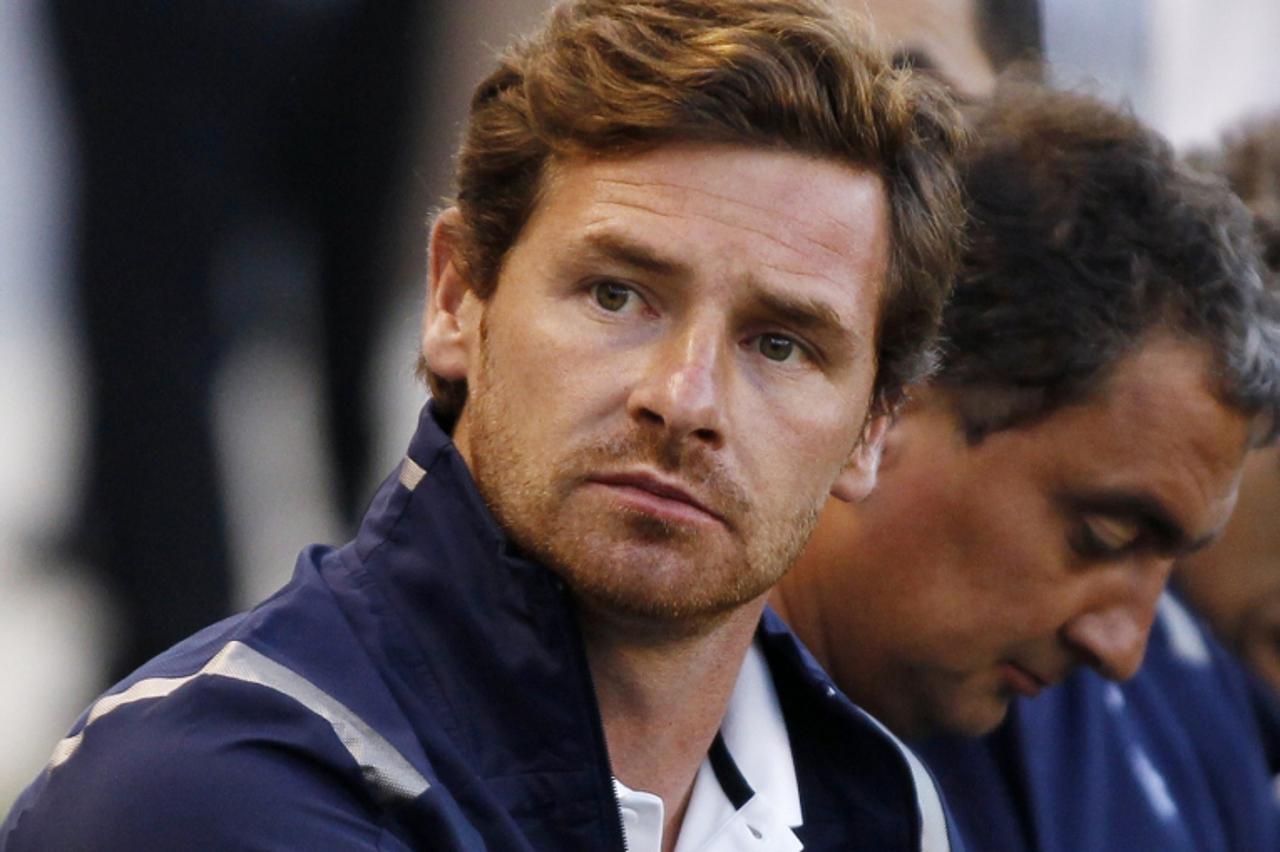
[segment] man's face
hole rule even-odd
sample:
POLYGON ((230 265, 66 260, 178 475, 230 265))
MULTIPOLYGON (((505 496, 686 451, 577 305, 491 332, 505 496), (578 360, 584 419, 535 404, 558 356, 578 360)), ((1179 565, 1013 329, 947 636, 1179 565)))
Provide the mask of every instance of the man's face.
POLYGON ((938 78, 964 99, 980 99, 991 95, 996 81, 996 73, 979 37, 977 16, 973 0, 846 0, 853 9, 869 17, 877 34, 900 56, 909 57, 917 68, 938 78))
POLYGON ((1280 446, 1252 452, 1245 463, 1238 504, 1220 540, 1181 564, 1177 573, 1179 588, 1220 634, 1254 669, 1280 690, 1280 522, 1280 446))
MULTIPOLYGON (((828 492, 855 491, 865 479, 855 460, 874 377, 874 336, 887 260, 887 206, 878 177, 794 154, 718 146, 678 146, 624 159, 560 161, 549 170, 540 201, 503 265, 496 291, 486 302, 467 294, 456 313, 470 396, 453 435, 489 506, 517 542, 556 570, 592 609, 628 617, 668 620, 713 616, 761 596, 789 565, 807 537, 828 492)), ((433 355, 429 318, 426 355, 433 355)))
POLYGON ((1203 544, 1225 523, 1233 503, 1248 436, 1249 420, 1219 402, 1209 387, 1210 364, 1197 346, 1157 337, 1120 362, 1099 394, 1086 403, 1064 407, 1031 424, 995 432, 969 446, 944 394, 930 390, 890 429, 878 488, 862 505, 828 508, 813 541, 782 586, 788 613, 851 697, 908 737, 943 732, 977 735, 997 726, 1014 695, 1033 695, 1083 663, 1116 680, 1130 677, 1141 663, 1156 603, 1175 557, 1203 544))

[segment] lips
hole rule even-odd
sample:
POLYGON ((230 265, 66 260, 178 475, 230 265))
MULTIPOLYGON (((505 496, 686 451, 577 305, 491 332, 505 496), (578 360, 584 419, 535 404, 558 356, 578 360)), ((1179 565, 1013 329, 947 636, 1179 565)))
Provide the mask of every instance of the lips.
POLYGON ((1037 695, 1044 689, 1052 685, 1051 681, 1024 667, 1012 662, 1005 662, 999 667, 1004 680, 1014 691, 1025 697, 1033 697, 1037 695))
POLYGON ((710 507, 707 501, 698 497, 688 488, 679 482, 648 471, 626 471, 591 475, 588 479, 589 483, 610 489, 614 497, 621 500, 637 510, 672 521, 681 522, 714 522, 728 526, 725 517, 710 507))

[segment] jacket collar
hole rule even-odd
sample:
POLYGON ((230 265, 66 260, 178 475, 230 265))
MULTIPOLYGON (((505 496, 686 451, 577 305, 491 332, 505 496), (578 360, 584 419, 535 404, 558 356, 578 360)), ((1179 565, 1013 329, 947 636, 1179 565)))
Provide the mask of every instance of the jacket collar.
MULTIPOLYGON (((378 620, 388 662, 385 675, 443 777, 455 763, 467 784, 478 774, 499 805, 492 819, 513 820, 535 848, 621 849, 621 829, 599 712, 571 595, 555 573, 521 555, 485 505, 466 465, 428 405, 402 467, 383 484, 354 543, 344 550, 344 564, 378 620)), ((776 615, 767 609, 758 634, 789 731, 804 814, 801 835, 807 846, 821 848, 919 849, 917 790, 900 744, 844 697, 776 615)))
POLYGON ((475 783, 475 775, 536 848, 621 848, 621 835, 602 726, 571 597, 556 574, 520 554, 486 506, 465 463, 428 404, 401 468, 383 483, 344 564, 353 573, 379 623, 392 689, 433 758, 443 775, 456 765, 455 785, 475 783))

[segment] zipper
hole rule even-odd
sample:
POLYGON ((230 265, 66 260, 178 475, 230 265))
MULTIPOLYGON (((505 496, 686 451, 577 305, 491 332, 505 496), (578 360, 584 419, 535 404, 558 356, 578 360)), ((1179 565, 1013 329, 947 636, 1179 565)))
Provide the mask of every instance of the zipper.
POLYGON ((604 729, 602 716, 596 696, 594 683, 587 658, 584 641, 577 621, 576 606, 563 580, 555 576, 553 581, 566 607, 569 621, 571 627, 570 631, 580 669, 584 674, 588 689, 588 700, 592 723, 593 734, 597 748, 603 757, 603 765, 605 777, 615 809, 616 816, 617 838, 622 852, 629 852, 622 807, 614 780, 604 729))
POLYGON ((617 812, 619 831, 621 836, 623 852, 629 852, 629 846, 625 829, 625 821, 620 800, 617 794, 617 787, 612 785, 615 807, 617 812))

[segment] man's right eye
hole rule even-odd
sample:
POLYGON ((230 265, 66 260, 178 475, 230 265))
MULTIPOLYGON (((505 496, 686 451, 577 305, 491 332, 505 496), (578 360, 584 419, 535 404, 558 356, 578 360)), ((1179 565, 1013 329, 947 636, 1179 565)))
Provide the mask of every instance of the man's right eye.
POLYGON ((628 286, 612 281, 601 281, 592 286, 593 297, 599 306, 606 311, 615 312, 621 311, 629 302, 634 294, 633 290, 628 286))

